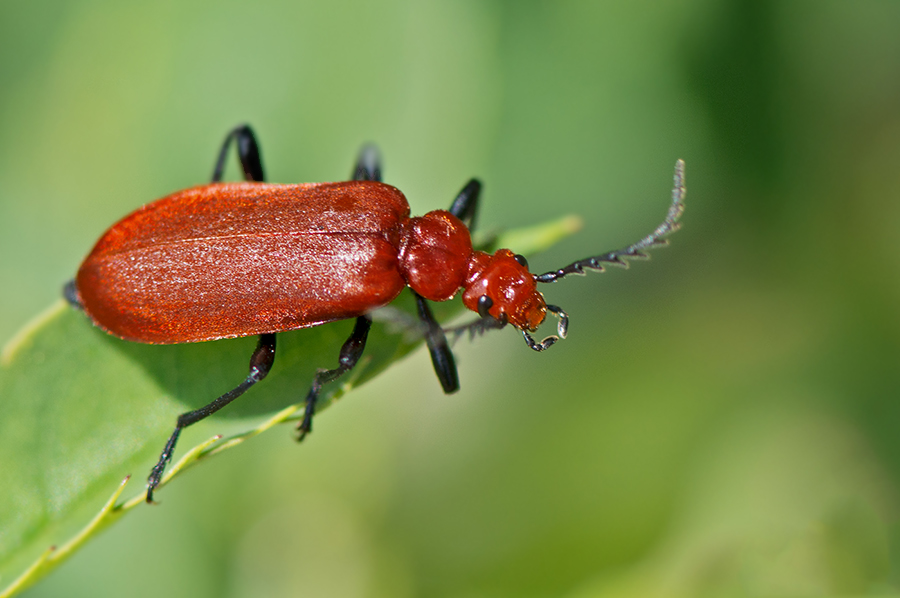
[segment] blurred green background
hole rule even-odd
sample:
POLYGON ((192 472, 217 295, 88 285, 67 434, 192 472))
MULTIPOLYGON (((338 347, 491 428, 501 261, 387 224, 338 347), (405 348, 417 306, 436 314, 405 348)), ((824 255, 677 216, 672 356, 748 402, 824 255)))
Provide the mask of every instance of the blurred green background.
MULTIPOLYGON (((405 191, 416 214, 447 205, 469 176, 485 182, 480 226, 513 228, 575 212, 585 219, 584 231, 530 261, 538 272, 629 243, 651 231, 664 214, 676 158, 687 162, 688 204, 683 230, 648 263, 548 286, 544 294, 571 314, 570 338, 543 355, 534 354, 509 330, 456 346, 463 390, 444 397, 423 350, 323 413, 310 440, 299 448, 283 426, 195 470, 161 494, 162 506, 138 509, 29 592, 28 596, 448 596, 900 596, 900 255, 895 240, 900 211, 900 4, 892 0, 592 2, 483 1, 155 2, 4 0, 0 7, 0 338, 5 340, 56 297, 100 232, 121 216, 155 197, 208 180, 219 144, 230 126, 249 121, 257 129, 270 181, 293 182, 344 179, 362 142, 377 141, 385 157, 385 179, 405 191)), ((186 447, 220 430, 221 419, 185 433, 186 447)))

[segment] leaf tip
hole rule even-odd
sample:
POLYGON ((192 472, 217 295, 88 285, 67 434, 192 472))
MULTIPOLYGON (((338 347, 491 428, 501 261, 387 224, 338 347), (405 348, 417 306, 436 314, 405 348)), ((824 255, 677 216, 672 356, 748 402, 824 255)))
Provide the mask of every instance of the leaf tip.
POLYGON ((581 230, 584 225, 584 221, 581 216, 573 214, 565 215, 559 220, 559 226, 561 231, 568 234, 573 234, 581 230))

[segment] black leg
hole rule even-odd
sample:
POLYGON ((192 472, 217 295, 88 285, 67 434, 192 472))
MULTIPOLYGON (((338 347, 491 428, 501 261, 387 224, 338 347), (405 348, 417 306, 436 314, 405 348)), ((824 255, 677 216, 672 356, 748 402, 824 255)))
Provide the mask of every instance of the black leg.
POLYGON ((236 127, 226 136, 216 162, 212 179, 214 183, 222 180, 228 150, 232 141, 236 139, 238 155, 246 181, 263 182, 265 179, 261 162, 259 147, 252 129, 245 124, 236 127))
POLYGON ((240 396, 255 384, 266 377, 270 370, 274 361, 276 348, 276 334, 264 334, 259 336, 259 342, 250 359, 249 374, 243 382, 233 389, 202 408, 182 414, 178 417, 175 429, 166 444, 157 463, 153 468, 148 478, 146 499, 148 503, 153 502, 153 491, 159 485, 166 466, 172 459, 174 449, 182 429, 199 421, 216 412, 240 396))
POLYGON ((451 205, 449 212, 463 221, 472 233, 475 229, 477 208, 481 187, 481 182, 473 178, 465 185, 451 205))
POLYGON ((71 306, 83 311, 83 306, 77 291, 74 279, 67 282, 64 286, 63 291, 63 295, 65 299, 71 306))
POLYGON ((425 334, 426 341, 431 357, 433 366, 445 393, 450 394, 456 392, 459 388, 458 374, 453 355, 448 344, 443 330, 434 318, 426 299, 414 292, 419 316, 426 327, 425 334))
POLYGON ((341 348, 338 367, 331 370, 319 370, 315 377, 306 399, 303 421, 298 426, 298 441, 302 441, 312 430, 312 419, 314 414, 319 393, 323 385, 335 380, 353 368, 357 363, 363 352, 372 322, 370 316, 358 316, 353 332, 341 348))
POLYGON ((372 181, 381 182, 382 180, 380 152, 374 144, 366 144, 361 149, 352 176, 352 180, 361 181, 372 181))
POLYGON ((566 338, 568 327, 568 316, 560 307, 550 304, 546 305, 547 310, 558 318, 558 335, 552 335, 545 338, 541 342, 536 342, 526 330, 520 330, 528 347, 539 352, 546 350, 562 338, 566 338))
POLYGON ((498 320, 490 316, 486 317, 482 317, 466 324, 445 329, 445 333, 452 335, 454 342, 468 332, 470 340, 481 335, 490 330, 497 330, 505 327, 508 323, 505 314, 502 319, 498 320))

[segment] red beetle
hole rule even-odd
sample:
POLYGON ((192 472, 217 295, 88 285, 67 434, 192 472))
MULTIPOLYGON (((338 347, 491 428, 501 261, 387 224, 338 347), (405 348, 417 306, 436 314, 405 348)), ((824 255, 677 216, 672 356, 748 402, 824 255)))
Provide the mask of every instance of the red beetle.
POLYGON ((196 342, 251 335, 260 335, 245 381, 202 408, 182 414, 147 482, 147 499, 150 503, 182 429, 221 409, 267 375, 275 359, 276 333, 356 317, 354 330, 341 349, 338 368, 319 371, 306 398, 304 418, 298 426, 299 440, 311 431, 317 396, 322 386, 352 369, 362 354, 372 320, 368 313, 391 302, 408 285, 414 294, 435 370, 446 394, 459 389, 456 367, 443 330, 434 318, 426 301, 447 301, 463 288, 463 304, 481 317, 466 328, 477 332, 510 324, 521 331, 528 346, 541 352, 566 335, 568 317, 560 308, 546 303, 536 286, 586 269, 603 270, 603 263, 627 266, 625 258, 646 257, 641 250, 666 243, 665 236, 676 230, 683 207, 683 162, 677 162, 672 203, 665 220, 652 234, 623 249, 580 260, 556 271, 531 275, 525 258, 503 248, 492 255, 472 249, 471 237, 481 185, 475 178, 464 187, 449 209, 411 218, 408 204, 400 190, 381 182, 379 158, 374 146, 364 148, 349 182, 285 185, 265 184, 258 146, 252 130, 244 124, 231 131, 223 143, 210 184, 181 191, 147 205, 121 220, 103 235, 64 290, 66 298, 106 332, 129 341, 158 344, 196 342), (246 183, 220 183, 230 142, 236 141, 246 183), (548 311, 559 317, 558 334, 537 342, 529 335, 542 323, 548 311))

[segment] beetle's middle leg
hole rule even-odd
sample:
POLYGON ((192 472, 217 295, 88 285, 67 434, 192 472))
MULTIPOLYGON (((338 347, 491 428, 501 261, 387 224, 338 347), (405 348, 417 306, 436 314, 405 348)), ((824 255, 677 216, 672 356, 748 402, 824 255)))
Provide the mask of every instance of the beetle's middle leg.
POLYGON ((249 125, 243 124, 236 127, 228 133, 223 143, 217 158, 212 178, 213 183, 221 182, 223 176, 228 150, 232 141, 236 141, 239 160, 246 180, 256 182, 263 182, 265 178, 260 156, 259 146, 252 130, 249 125))
POLYGON ((274 362, 276 347, 276 334, 269 333, 260 335, 257 346, 251 357, 248 376, 238 386, 222 395, 207 405, 199 409, 181 414, 178 418, 175 429, 166 444, 157 463, 153 468, 148 478, 146 502, 153 503, 153 492, 160 482, 167 464, 171 461, 181 430, 213 414, 243 394, 251 387, 266 377, 274 362))
MULTIPOLYGON (((445 393, 449 394, 459 390, 458 374, 454 358, 441 327, 434 317, 426 300, 417 293, 413 292, 416 299, 419 318, 425 325, 425 338, 434 368, 445 393)), ((471 230, 474 225, 475 215, 481 184, 473 178, 460 192, 451 207, 450 212, 462 220, 471 230)), ((377 147, 373 145, 366 145, 361 149, 352 175, 354 180, 381 181, 381 159, 377 147)), ((301 438, 308 433, 314 408, 314 398, 312 403, 307 399, 307 411, 303 422, 299 428, 301 438)), ((316 388, 315 382, 311 394, 316 388)))
POLYGON ((381 161, 381 157, 378 148, 373 144, 366 144, 361 149, 357 161, 352 174, 352 180, 359 181, 373 181, 382 182, 381 161))
POLYGON ((368 315, 357 317, 355 326, 350 336, 341 348, 338 367, 331 370, 320 370, 316 375, 305 400, 304 416, 297 428, 298 434, 298 441, 302 441, 312 430, 312 419, 315 412, 318 396, 323 385, 335 380, 353 368, 359 360, 365 347, 372 320, 368 315))

